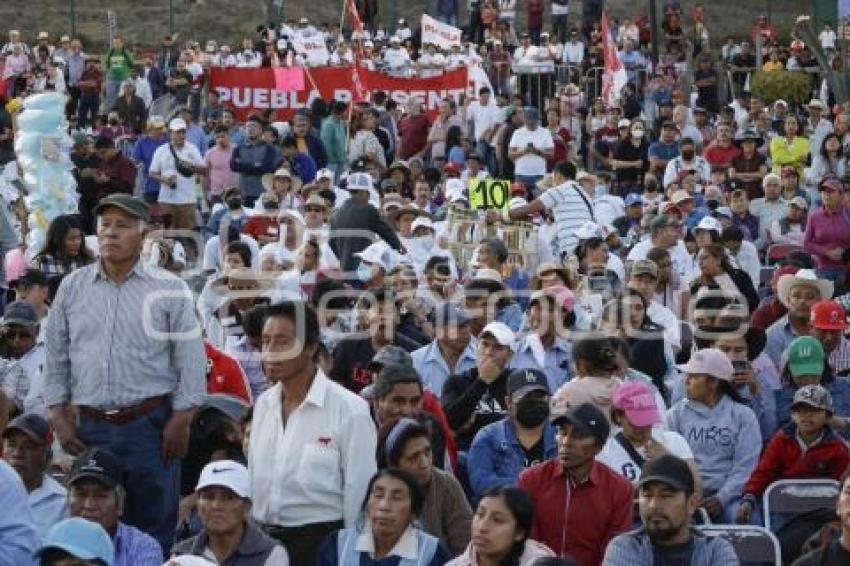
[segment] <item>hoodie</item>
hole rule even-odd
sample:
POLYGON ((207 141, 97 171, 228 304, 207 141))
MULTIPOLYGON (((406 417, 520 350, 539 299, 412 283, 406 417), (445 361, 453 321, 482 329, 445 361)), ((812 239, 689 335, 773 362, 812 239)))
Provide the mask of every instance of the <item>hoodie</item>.
POLYGON ((752 410, 748 406, 735 402, 724 394, 719 402, 713 407, 687 399, 677 402, 668 412, 666 417, 668 428, 681 434, 691 447, 702 478, 704 492, 715 495, 724 507, 741 495, 744 485, 756 466, 762 442, 758 420, 752 410))

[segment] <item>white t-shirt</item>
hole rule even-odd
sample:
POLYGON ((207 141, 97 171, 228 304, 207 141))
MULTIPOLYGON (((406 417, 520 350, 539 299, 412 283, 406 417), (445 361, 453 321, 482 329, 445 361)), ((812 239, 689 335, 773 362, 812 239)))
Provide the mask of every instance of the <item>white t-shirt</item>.
MULTIPOLYGON (((196 193, 196 182, 197 176, 185 177, 176 170, 176 163, 171 151, 171 144, 166 143, 157 148, 153 156, 150 168, 150 172, 165 176, 176 176, 176 182, 173 188, 160 184, 158 203, 175 204, 194 204, 197 198, 196 193)), ((194 144, 186 142, 182 148, 174 148, 179 159, 189 162, 197 166, 203 166, 204 162, 200 152, 194 144)))
MULTIPOLYGON (((544 151, 555 148, 551 133, 546 129, 539 126, 532 131, 524 127, 517 129, 513 134, 508 148, 525 149, 530 142, 538 151, 544 151)), ((532 154, 527 154, 522 156, 515 161, 515 175, 526 176, 542 176, 546 174, 546 159, 540 155, 532 154)))
POLYGON ((467 110, 467 117, 473 121, 474 129, 474 135, 477 141, 482 139, 482 134, 489 128, 493 127, 499 120, 501 112, 495 101, 491 98, 489 102, 486 106, 482 105, 478 100, 472 101, 467 110))
MULTIPOLYGON (((641 467, 632 458, 615 437, 619 430, 612 430, 604 447, 596 457, 597 461, 604 464, 630 481, 634 483, 639 479, 641 467)), ((694 456, 691 449, 682 435, 673 431, 654 428, 652 432, 652 438, 661 445, 672 455, 685 460, 693 460, 694 456)), ((636 450, 639 455, 646 459, 646 450, 642 447, 636 450)))
POLYGON ((826 30, 819 33, 819 40, 823 49, 835 49, 836 33, 832 30, 826 31, 826 30))
POLYGON ((446 59, 444 55, 440 53, 431 54, 425 51, 419 58, 418 63, 421 67, 420 72, 420 77, 430 77, 439 76, 443 71, 446 65, 446 59))
POLYGON ((404 66, 410 62, 409 54, 405 48, 388 48, 384 55, 384 61, 391 69, 396 69, 404 66))

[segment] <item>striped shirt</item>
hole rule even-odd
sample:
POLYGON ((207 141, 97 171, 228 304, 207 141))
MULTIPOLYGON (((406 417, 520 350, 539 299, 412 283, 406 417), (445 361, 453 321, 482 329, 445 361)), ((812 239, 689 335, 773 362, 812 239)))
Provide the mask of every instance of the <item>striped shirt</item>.
POLYGON ((850 341, 845 336, 841 336, 838 346, 828 355, 828 362, 834 374, 843 374, 850 370, 850 341))
POLYGON ((553 215, 556 229, 556 258, 573 252, 578 242, 575 232, 588 221, 595 221, 590 199, 580 186, 574 181, 567 182, 552 188, 542 194, 539 199, 553 215))
POLYGON ((178 410, 201 406, 206 388, 206 359, 191 293, 183 281, 162 269, 149 267, 139 261, 124 281, 116 284, 102 272, 100 261, 79 269, 63 279, 47 320, 46 334, 47 366, 44 400, 47 407, 67 402, 105 409, 128 407, 155 396, 172 394, 172 408, 178 410))
POLYGON ((132 526, 119 521, 113 541, 115 550, 113 566, 159 566, 163 559, 162 549, 155 539, 149 535, 132 526))

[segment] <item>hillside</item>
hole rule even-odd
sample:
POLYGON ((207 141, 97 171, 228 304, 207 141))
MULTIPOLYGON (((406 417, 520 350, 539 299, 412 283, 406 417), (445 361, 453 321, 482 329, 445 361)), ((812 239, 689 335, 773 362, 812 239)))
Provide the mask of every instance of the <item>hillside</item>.
MULTIPOLYGON (((115 11, 118 31, 132 42, 153 45, 169 30, 169 2, 173 3, 175 28, 184 38, 237 40, 252 36, 257 25, 268 20, 268 9, 276 10, 272 0, 196 0, 192 3, 182 0, 75 0, 76 30, 89 42, 102 43, 107 35, 107 8, 115 11)), ((759 12, 768 13, 785 34, 799 12, 801 3, 790 0, 768 0, 742 3, 725 0, 705 3, 713 43, 718 44, 726 34, 743 35, 759 12)), ((20 28, 29 41, 39 29, 46 29, 53 35, 71 32, 71 0, 6 0, 0 3, 0 21, 5 22, 5 29, 20 28)), ((307 17, 314 22, 339 23, 342 0, 283 1, 283 16, 295 18, 307 17)), ((393 22, 403 16, 414 22, 426 9, 427 0, 379 0, 384 21, 393 22)), ((609 12, 615 16, 637 16, 634 6, 644 4, 630 0, 609 1, 609 12)), ((524 0, 518 0, 520 23, 525 21, 524 0)), ((580 15, 581 1, 572 0, 572 14, 580 15)), ((686 0, 682 2, 684 13, 688 14, 693 2, 686 0)), ((460 4, 465 8, 467 2, 462 0, 460 4)))

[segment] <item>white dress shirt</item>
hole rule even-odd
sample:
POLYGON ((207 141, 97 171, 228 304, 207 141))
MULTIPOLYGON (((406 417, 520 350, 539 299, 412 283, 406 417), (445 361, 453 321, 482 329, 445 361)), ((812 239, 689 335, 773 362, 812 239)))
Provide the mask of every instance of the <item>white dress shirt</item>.
POLYGON ((346 527, 354 527, 371 478, 376 471, 375 455, 377 435, 366 401, 329 379, 319 368, 304 401, 283 424, 280 382, 258 397, 255 407, 248 460, 252 484, 253 516, 259 523, 292 527, 343 519, 346 527))

